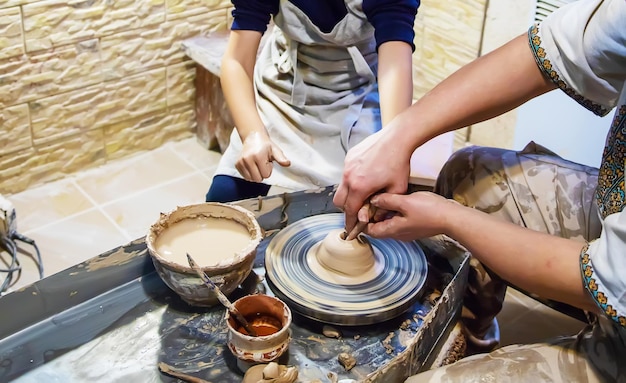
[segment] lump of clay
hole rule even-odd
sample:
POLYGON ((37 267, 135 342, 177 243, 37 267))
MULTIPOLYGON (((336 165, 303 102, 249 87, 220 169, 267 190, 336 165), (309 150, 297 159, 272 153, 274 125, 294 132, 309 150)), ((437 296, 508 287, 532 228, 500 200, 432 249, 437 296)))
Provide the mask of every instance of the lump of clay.
POLYGON ((351 370, 356 364, 356 359, 351 355, 347 353, 343 352, 338 355, 338 360, 339 362, 345 369, 347 371, 351 370))
POLYGON ((325 268, 334 272, 351 276, 358 276, 363 274, 373 267, 375 261, 372 248, 369 242, 362 236, 360 236, 353 240, 348 241, 344 239, 344 232, 341 228, 335 230, 331 230, 318 247, 316 255, 319 263, 325 268))
POLYGON ((243 378, 242 383, 294 383, 298 376, 298 371, 296 367, 288 367, 271 361, 269 364, 263 365, 255 365, 248 369, 243 378))

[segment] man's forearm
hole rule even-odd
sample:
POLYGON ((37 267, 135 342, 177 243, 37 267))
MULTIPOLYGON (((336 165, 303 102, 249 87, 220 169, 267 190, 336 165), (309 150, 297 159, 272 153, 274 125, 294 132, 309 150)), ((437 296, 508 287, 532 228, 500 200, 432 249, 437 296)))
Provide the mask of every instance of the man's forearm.
POLYGON ((450 202, 451 206, 445 211, 445 234, 458 241, 464 246, 480 261, 501 277, 516 286, 544 297, 567 303, 586 310, 595 311, 597 307, 583 288, 579 259, 584 242, 562 238, 524 228, 489 215, 474 209, 450 202))
POLYGON ((522 35, 500 48, 484 56, 465 66, 440 83, 412 106, 393 120, 388 127, 396 131, 396 136, 405 145, 410 145, 405 151, 410 152, 435 136, 495 117, 512 109, 532 98, 555 88, 554 84, 541 73, 535 61, 526 36, 522 35))

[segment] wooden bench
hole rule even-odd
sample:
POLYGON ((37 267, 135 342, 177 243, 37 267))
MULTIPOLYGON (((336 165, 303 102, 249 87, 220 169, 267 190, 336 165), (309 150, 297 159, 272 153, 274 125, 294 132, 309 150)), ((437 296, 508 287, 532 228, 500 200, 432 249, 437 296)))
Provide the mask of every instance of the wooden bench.
POLYGON ((197 127, 197 140, 208 149, 219 148, 220 153, 224 151, 228 145, 231 132, 234 126, 233 121, 222 92, 220 78, 222 57, 226 49, 229 34, 228 30, 213 33, 207 36, 199 36, 185 40, 182 44, 185 54, 196 63, 195 91, 195 107, 197 127))

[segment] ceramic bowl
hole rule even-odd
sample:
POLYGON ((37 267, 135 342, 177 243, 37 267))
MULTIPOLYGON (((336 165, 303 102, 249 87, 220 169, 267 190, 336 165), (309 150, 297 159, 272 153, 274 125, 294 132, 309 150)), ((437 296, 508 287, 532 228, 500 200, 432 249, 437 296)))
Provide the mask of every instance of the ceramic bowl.
POLYGON ((237 358, 237 365, 244 373, 250 366, 261 363, 268 363, 276 360, 287 351, 291 337, 290 326, 292 322, 292 315, 288 306, 278 298, 263 294, 243 296, 232 304, 248 322, 249 326, 257 332, 257 337, 250 336, 228 311, 226 311, 226 321, 228 329, 228 347, 233 355, 237 358))
MULTIPOLYGON (((249 241, 239 250, 230 254, 218 255, 222 258, 218 263, 201 267, 202 269, 225 295, 231 294, 246 278, 252 270, 257 248, 263 237, 262 231, 255 217, 250 211, 235 205, 211 202, 179 207, 171 212, 161 215, 157 222, 151 226, 146 237, 147 247, 157 273, 167 286, 175 292, 188 304, 196 306, 209 307, 219 303, 217 296, 204 284, 195 271, 182 261, 175 262, 170 258, 164 256, 159 250, 158 238, 169 228, 173 225, 184 220, 197 220, 218 218, 231 220, 243 226, 249 234, 249 241)), ((206 251, 211 252, 220 251, 217 246, 207 246, 206 251)), ((195 253, 191 255, 197 263, 201 264, 198 260, 203 255, 195 253)))

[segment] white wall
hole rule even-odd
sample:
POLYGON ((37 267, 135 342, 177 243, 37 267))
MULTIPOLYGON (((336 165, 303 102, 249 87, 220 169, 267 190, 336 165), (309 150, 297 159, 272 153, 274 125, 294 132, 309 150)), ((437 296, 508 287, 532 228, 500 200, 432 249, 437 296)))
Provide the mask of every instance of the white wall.
POLYGON ((526 103, 518 108, 517 119, 514 138, 514 149, 519 150, 532 140, 550 149, 566 159, 591 166, 599 167, 606 137, 614 112, 609 113, 606 117, 599 117, 583 107, 559 90, 555 90, 526 103))

